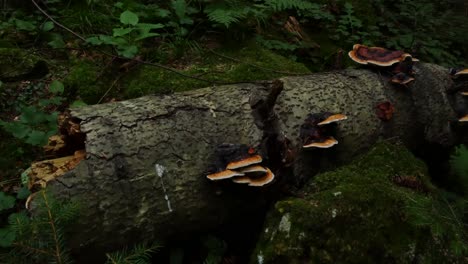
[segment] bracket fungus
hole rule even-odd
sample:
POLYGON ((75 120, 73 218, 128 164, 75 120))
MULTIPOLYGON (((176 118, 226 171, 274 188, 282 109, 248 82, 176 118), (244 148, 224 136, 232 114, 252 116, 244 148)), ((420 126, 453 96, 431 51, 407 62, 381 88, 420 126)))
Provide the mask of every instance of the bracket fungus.
POLYGON ((389 81, 394 84, 405 85, 415 80, 414 76, 413 63, 420 60, 413 58, 411 54, 400 51, 394 51, 379 47, 370 47, 359 44, 355 44, 352 51, 348 53, 349 57, 354 61, 361 64, 368 65, 368 64, 383 67, 391 67, 392 77, 389 81))
POLYGON ((380 66, 391 66, 404 60, 407 58, 412 58, 411 54, 400 51, 394 51, 379 47, 369 47, 364 45, 358 44, 353 45, 353 50, 348 53, 349 57, 354 61, 358 63, 366 65, 369 64, 380 66))
POLYGON ((253 148, 243 144, 229 144, 225 143, 219 145, 216 150, 215 172, 207 175, 207 178, 214 181, 228 179, 232 178, 232 181, 236 183, 248 183, 249 186, 263 186, 273 181, 274 175, 269 168, 259 165, 263 160, 261 155, 257 154, 256 150, 253 148))
POLYGON ((328 112, 323 112, 319 113, 309 114, 301 126, 300 131, 300 136, 302 140, 303 148, 329 148, 339 143, 332 135, 333 133, 333 128, 331 124, 347 119, 347 116, 343 114, 335 114, 328 112))
POLYGON ((459 122, 468 122, 468 114, 465 115, 458 119, 459 122))

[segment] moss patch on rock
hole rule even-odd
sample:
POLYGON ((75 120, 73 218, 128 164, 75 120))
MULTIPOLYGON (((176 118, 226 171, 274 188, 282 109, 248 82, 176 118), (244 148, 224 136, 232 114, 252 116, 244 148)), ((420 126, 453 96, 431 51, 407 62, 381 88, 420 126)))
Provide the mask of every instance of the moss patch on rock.
MULTIPOLYGON (((219 51, 223 54, 237 59, 243 62, 238 62, 221 57, 209 52, 205 53, 200 60, 192 61, 189 66, 179 71, 186 74, 218 82, 236 82, 260 80, 272 79, 287 75, 283 72, 306 73, 310 71, 303 65, 264 49, 252 45, 239 50, 219 51), (272 70, 261 69, 248 64, 253 64, 272 70)), ((166 93, 182 91, 209 86, 212 83, 188 78, 160 68, 146 65, 141 67, 136 73, 124 78, 125 85, 124 92, 125 98, 132 98, 150 94, 166 93)))
POLYGON ((414 263, 452 263, 458 260, 450 246, 432 232, 432 229, 420 220, 430 220, 433 216, 425 210, 416 210, 420 204, 422 208, 432 203, 435 191, 428 178, 425 165, 402 146, 381 144, 349 165, 336 170, 318 175, 303 189, 302 198, 290 198, 277 202, 267 217, 264 229, 252 259, 254 263, 414 263))

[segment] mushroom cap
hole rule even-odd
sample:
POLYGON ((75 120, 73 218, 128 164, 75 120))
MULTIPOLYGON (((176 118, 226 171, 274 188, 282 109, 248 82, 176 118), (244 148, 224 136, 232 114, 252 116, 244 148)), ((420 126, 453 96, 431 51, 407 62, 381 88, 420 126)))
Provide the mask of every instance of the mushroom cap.
POLYGON ((230 178, 238 176, 244 176, 244 174, 236 171, 230 170, 224 170, 222 171, 207 175, 207 178, 211 180, 221 180, 230 178))
POLYGON ((247 176, 239 176, 241 177, 236 177, 232 178, 232 181, 236 183, 250 183, 251 181, 251 179, 247 176))
POLYGON ((394 51, 379 47, 369 47, 364 45, 358 44, 353 45, 353 50, 348 53, 349 57, 354 61, 358 63, 366 65, 367 64, 371 64, 379 66, 390 66, 394 64, 404 60, 409 57, 411 59, 411 55, 402 51, 394 51))
POLYGON ((460 118, 459 119, 458 121, 461 122, 468 122, 468 114, 460 118))
POLYGON ((240 167, 239 172, 246 174, 244 173, 250 173, 257 172, 266 173, 267 171, 267 169, 259 165, 252 165, 250 166, 241 168, 240 167))
POLYGON ((343 120, 346 120, 347 118, 347 116, 343 114, 329 114, 331 115, 326 114, 329 115, 322 121, 317 124, 318 125, 320 126, 343 120))
POLYGON ((463 91, 462 93, 461 91, 461 95, 466 96, 468 96, 468 92, 467 91, 463 91))
POLYGON ((468 74, 468 69, 465 69, 457 71, 454 75, 456 76, 460 75, 464 75, 468 74))
POLYGON ((320 141, 315 141, 308 143, 303 146, 303 148, 329 148, 337 144, 338 144, 338 142, 335 138, 331 137, 329 137, 325 139, 320 141))
POLYGON ((261 187, 273 181, 274 177, 274 175, 269 168, 266 168, 267 171, 264 176, 257 178, 250 178, 249 186, 261 187))
POLYGON ((395 74, 390 81, 395 84, 400 84, 405 85, 415 80, 415 78, 408 75, 402 72, 398 72, 400 73, 395 74))
POLYGON ((262 162, 262 158, 260 155, 256 154, 251 156, 243 157, 241 159, 229 162, 226 168, 227 169, 229 170, 236 169, 248 166, 262 162))

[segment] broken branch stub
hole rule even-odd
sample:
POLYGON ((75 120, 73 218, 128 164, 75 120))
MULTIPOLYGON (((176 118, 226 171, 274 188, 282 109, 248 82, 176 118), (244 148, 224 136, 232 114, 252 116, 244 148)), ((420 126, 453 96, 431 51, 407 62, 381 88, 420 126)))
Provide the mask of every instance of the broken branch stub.
POLYGON ((243 84, 206 88, 172 95, 150 96, 124 101, 73 109, 70 116, 80 120, 81 131, 86 135, 86 158, 71 171, 47 184, 57 197, 79 199, 83 209, 77 228, 70 241, 74 252, 109 251, 137 241, 170 238, 208 231, 225 224, 249 223, 257 212, 263 208, 268 197, 264 191, 286 181, 302 182, 310 178, 319 168, 339 162, 345 162, 367 149, 380 139, 398 137, 412 147, 426 141, 438 144, 453 144, 455 131, 449 128, 449 120, 457 118, 445 93, 452 83, 445 69, 433 65, 421 64, 414 67, 419 77, 405 89, 394 89, 377 74, 367 70, 350 70, 316 74, 300 77, 288 77, 265 85, 243 84), (223 143, 243 144, 260 149, 265 167, 272 171, 267 180, 259 179, 263 183, 269 181, 274 173, 275 182, 259 188, 248 187, 252 179, 239 178, 240 185, 232 181, 211 181, 206 178, 213 163, 216 146, 223 143), (300 136, 300 126, 308 114, 319 112, 341 113, 347 117, 346 121, 337 123, 335 136, 339 144, 329 149, 304 150, 300 136), (383 101, 392 102, 398 110, 389 121, 382 122, 375 112, 375 105, 383 101))

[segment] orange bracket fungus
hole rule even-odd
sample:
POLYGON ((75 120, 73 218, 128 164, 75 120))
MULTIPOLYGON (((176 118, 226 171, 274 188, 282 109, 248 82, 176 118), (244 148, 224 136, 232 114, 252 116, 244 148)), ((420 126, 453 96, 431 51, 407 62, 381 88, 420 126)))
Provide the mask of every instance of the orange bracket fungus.
POLYGON ((218 146, 215 153, 216 159, 214 166, 214 173, 207 174, 207 178, 214 181, 232 178, 232 181, 236 183, 246 183, 250 186, 263 186, 273 181, 274 175, 269 168, 264 167, 260 165, 263 160, 261 155, 257 154, 256 150, 253 148, 243 144, 233 144, 223 143, 218 146))
POLYGON ((304 122, 301 126, 300 131, 300 136, 302 140, 303 148, 329 148, 339 143, 331 134, 333 134, 333 126, 329 125, 347 119, 347 116, 343 114, 335 114, 328 112, 322 112, 320 113, 309 114, 304 122))

